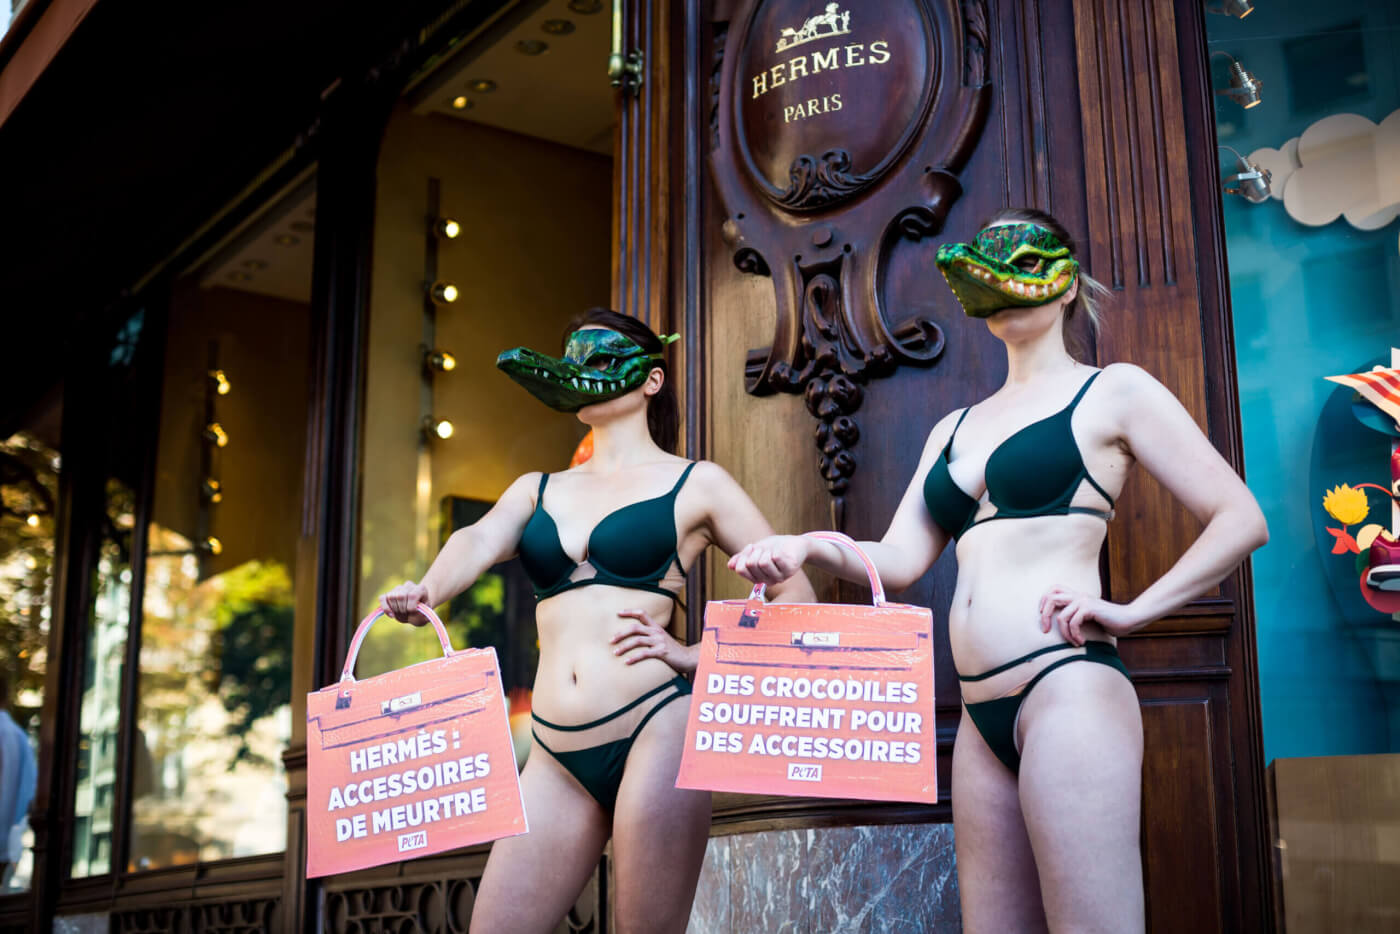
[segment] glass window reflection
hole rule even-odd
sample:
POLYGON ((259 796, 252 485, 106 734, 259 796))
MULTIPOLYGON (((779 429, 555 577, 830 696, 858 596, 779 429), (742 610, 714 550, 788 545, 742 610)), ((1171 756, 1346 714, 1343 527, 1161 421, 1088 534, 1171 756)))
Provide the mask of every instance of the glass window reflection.
POLYGON ((23 430, 0 442, 0 894, 28 890, 33 872, 33 834, 27 820, 36 786, 38 737, 50 629, 55 506, 58 496, 59 456, 57 450, 58 405, 53 405, 23 430))
POLYGON ((101 532, 92 579, 79 725, 71 873, 75 877, 102 875, 111 871, 113 822, 117 772, 117 740, 120 725, 122 676, 130 615, 131 585, 131 535, 135 520, 135 497, 130 487, 118 478, 107 478, 101 532))
MULTIPOLYGON (((1237 60, 1261 82, 1262 98, 1247 111, 1227 95, 1215 97, 1217 140, 1269 172, 1269 194, 1249 199, 1226 193, 1223 204, 1246 477, 1269 521, 1271 540, 1252 557, 1259 685, 1274 880, 1280 930, 1389 930, 1400 911, 1396 889, 1376 881, 1395 877, 1391 842, 1400 832, 1395 802, 1400 743, 1400 602, 1370 572, 1394 573, 1393 549, 1381 536, 1400 535, 1400 511, 1393 511, 1389 491, 1400 475, 1400 461, 1390 461, 1396 423, 1355 393, 1326 379, 1400 365, 1400 255, 1397 251, 1400 123, 1400 0, 1336 0, 1330 3, 1272 0, 1244 20, 1206 16, 1213 62, 1237 60)), ((1238 171, 1235 153, 1221 149, 1222 175, 1238 171)), ((1225 88, 1228 77, 1216 70, 1213 84, 1225 88)))
POLYGON ((297 543, 300 533, 309 372, 312 186, 308 182, 268 209, 206 263, 185 276, 173 290, 162 376, 162 405, 144 584, 132 769, 129 870, 137 871, 277 852, 286 848, 286 781, 281 757, 291 737, 291 678, 297 543))
POLYGON ((87 460, 80 482, 98 484, 99 496, 96 515, 75 516, 75 521, 95 529, 93 553, 79 560, 91 561, 85 639, 71 650, 82 653, 82 682, 78 721, 70 871, 75 878, 107 874, 115 868, 113 848, 118 786, 118 739, 123 712, 122 689, 132 605, 132 540, 137 508, 135 491, 145 457, 129 439, 140 436, 139 373, 147 366, 151 347, 149 317, 142 309, 119 323, 96 358, 101 369, 94 378, 96 406, 86 404, 74 423, 83 425, 78 431, 87 460))
MULTIPOLYGON (((1400 121, 1400 2, 1341 1, 1325 5, 1278 0, 1243 20, 1207 16, 1210 50, 1236 58, 1263 82, 1263 101, 1247 111, 1229 97, 1216 96, 1218 139, 1271 171, 1272 196, 1256 204, 1228 194, 1223 202, 1239 385, 1246 474, 1270 522, 1271 542, 1253 557, 1265 762, 1283 758, 1383 753, 1400 751, 1400 670, 1395 663, 1395 621, 1364 602, 1354 555, 1337 556, 1329 527, 1342 528, 1321 506, 1324 492, 1341 484, 1390 484, 1389 437, 1368 428, 1353 415, 1351 392, 1324 379, 1391 364, 1391 347, 1400 346, 1400 258, 1394 205, 1377 215, 1364 205, 1376 191, 1400 185, 1400 162, 1372 159, 1335 162, 1364 128, 1381 154, 1386 136, 1375 128, 1400 121)), ((1349 528, 1354 536, 1371 522, 1391 530, 1388 502, 1377 493, 1365 521, 1349 528)), ((1214 86, 1225 87, 1227 78, 1217 70, 1214 86)), ((1233 157, 1221 151, 1222 165, 1233 165, 1233 157)))

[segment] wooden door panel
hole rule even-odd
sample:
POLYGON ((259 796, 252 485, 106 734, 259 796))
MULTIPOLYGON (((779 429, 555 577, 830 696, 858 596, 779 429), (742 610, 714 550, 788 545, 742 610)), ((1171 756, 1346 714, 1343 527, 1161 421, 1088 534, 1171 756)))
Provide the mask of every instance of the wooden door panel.
MULTIPOLYGON (((748 349, 762 345, 772 333, 775 310, 771 283, 763 277, 743 275, 727 264, 713 270, 707 281, 711 323, 706 329, 704 360, 708 410, 706 455, 731 472, 779 532, 789 532, 830 527, 827 497, 815 467, 812 420, 800 397, 786 394, 755 398, 745 392, 745 367, 748 349)), ((740 597, 748 593, 747 582, 727 570, 723 553, 709 551, 713 599, 740 597)), ((711 247, 723 254, 724 243, 715 236, 711 247)))
POLYGON ((1189 691, 1205 685, 1174 684, 1168 689, 1154 687, 1143 689, 1142 712, 1144 736, 1143 864, 1148 897, 1148 930, 1155 933, 1180 931, 1205 932, 1226 930, 1221 895, 1222 860, 1217 841, 1220 814, 1216 804, 1218 778, 1213 761, 1218 743, 1223 739, 1214 710, 1221 700, 1213 690, 1189 691), (1189 905, 1189 917, 1182 909, 1189 905))
MULTIPOLYGON (((968 238, 987 215, 1009 204, 1049 209, 1088 247, 1088 268, 1114 290, 1103 335, 1089 345, 1094 363, 1133 361, 1165 382, 1232 461, 1239 462, 1218 208, 1208 195, 1213 155, 1201 12, 1161 0, 1029 0, 1013 3, 919 1, 839 5, 850 31, 831 36, 841 46, 883 38, 882 25, 916 8, 931 50, 934 89, 911 144, 884 169, 859 159, 871 136, 889 130, 878 99, 863 102, 871 118, 847 120, 825 136, 811 125, 763 151, 820 155, 805 168, 794 162, 793 186, 812 165, 828 169, 829 200, 792 210, 745 161, 735 128, 759 64, 791 67, 769 53, 780 24, 795 29, 825 5, 789 0, 719 0, 702 6, 688 28, 697 66, 689 113, 698 186, 692 323, 699 331, 690 361, 704 368, 690 413, 705 424, 700 452, 732 470, 781 532, 835 526, 858 538, 880 538, 915 469, 926 435, 941 416, 986 396, 1005 378, 1004 350, 981 322, 966 318, 931 262, 937 243, 968 238), (846 376, 858 391, 822 416, 823 392, 835 376, 846 376), (840 417, 855 427, 838 445, 817 433, 840 417), (827 161, 816 143, 852 153, 849 163, 827 161)), ((1248 581, 1243 572, 1122 647, 1144 703, 1144 858, 1151 930, 1258 930, 1267 916, 1246 893, 1260 888, 1259 747, 1248 581)), ((1124 493, 1106 545, 1106 582, 1113 599, 1128 600, 1166 571, 1199 533, 1199 524, 1140 470, 1124 493)), ((945 618, 957 571, 951 551, 899 598, 934 608, 940 772, 958 722, 958 686, 947 646, 945 618)), ((707 596, 738 596, 745 588, 713 559, 707 596)), ((822 599, 860 599, 862 590, 818 580, 822 599)))
MULTIPOLYGON (((1092 270, 1114 293, 1099 341, 1100 361, 1134 361, 1172 389, 1203 429, 1207 429, 1204 353, 1187 171, 1187 144, 1173 5, 1169 0, 1142 0, 1126 4, 1110 0, 1074 0, 1074 12, 1085 164, 1084 180, 1092 270)), ((1163 574, 1200 531, 1200 525, 1154 480, 1137 470, 1120 498, 1130 521, 1116 524, 1109 545, 1110 588, 1114 599, 1129 599, 1163 574)))

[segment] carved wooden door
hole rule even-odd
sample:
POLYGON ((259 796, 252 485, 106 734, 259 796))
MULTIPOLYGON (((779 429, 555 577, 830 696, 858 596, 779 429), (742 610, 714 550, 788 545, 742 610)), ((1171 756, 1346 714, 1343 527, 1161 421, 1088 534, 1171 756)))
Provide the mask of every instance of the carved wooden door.
MULTIPOLYGON (((691 449, 728 467, 780 529, 838 528, 858 538, 881 536, 938 417, 987 395, 1005 378, 1005 353, 981 322, 966 318, 932 262, 938 242, 969 239, 983 218, 1006 204, 1051 210, 1089 248, 1088 267, 1116 290, 1107 336, 1087 345, 1094 362, 1138 362, 1172 387, 1233 463, 1240 464, 1216 196, 1205 138, 1210 120, 1199 4, 1176 7, 1166 0, 1022 0, 886 0, 864 3, 811 0, 712 0, 688 15, 682 162, 676 202, 695 210, 694 221, 677 221, 678 271, 694 275, 675 289, 673 318, 686 329, 691 449)), ((1242 570, 1221 588, 1123 646, 1143 703, 1146 734, 1144 850, 1151 930, 1255 930, 1267 926, 1260 749, 1248 580, 1242 570)), ((1189 545, 1196 531, 1183 509, 1141 478, 1126 492, 1105 550, 1105 585, 1120 600, 1141 590, 1189 545)), ((944 788, 960 709, 956 678, 946 644, 946 612, 957 568, 951 552, 901 598, 933 607, 940 635, 936 675, 940 779, 944 788)), ((743 588, 712 558, 708 594, 735 597, 743 588)), ((718 815, 739 820, 755 804, 716 800, 718 815)), ((911 818, 948 819, 946 806, 911 818)), ((839 589, 819 581, 827 599, 839 589)))

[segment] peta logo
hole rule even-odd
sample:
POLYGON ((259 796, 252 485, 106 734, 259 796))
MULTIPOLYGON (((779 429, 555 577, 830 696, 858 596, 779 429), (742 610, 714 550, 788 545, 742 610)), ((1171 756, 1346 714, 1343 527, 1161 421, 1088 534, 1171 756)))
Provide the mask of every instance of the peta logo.
POLYGON ((822 778, 822 766, 814 764, 792 762, 788 764, 787 776, 788 780, 815 782, 820 782, 822 778))
POLYGON ((398 836, 398 851, 400 853, 427 847, 427 836, 426 831, 418 831, 411 833, 398 836))

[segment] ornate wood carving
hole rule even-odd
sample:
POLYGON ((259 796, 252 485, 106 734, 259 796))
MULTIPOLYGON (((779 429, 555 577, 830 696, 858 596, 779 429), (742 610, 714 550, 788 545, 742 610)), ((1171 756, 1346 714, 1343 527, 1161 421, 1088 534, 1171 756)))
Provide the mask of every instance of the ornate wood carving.
POLYGON ((985 0, 907 0, 875 6, 791 0, 746 0, 719 34, 727 41, 718 56, 717 142, 709 155, 715 183, 727 214, 721 233, 738 270, 772 279, 778 311, 771 346, 748 352, 745 387, 752 394, 802 393, 810 411, 819 421, 815 436, 835 526, 844 524, 844 497, 856 469, 862 385, 904 365, 927 366, 938 360, 946 344, 938 322, 922 314, 893 324, 885 306, 881 279, 891 248, 903 239, 916 241, 937 233, 962 189, 959 177, 984 129, 991 98, 987 60, 989 33, 985 0))
POLYGON ((724 49, 726 44, 729 24, 725 21, 711 24, 711 40, 712 56, 708 81, 709 104, 708 109, 709 142, 711 150, 717 149, 720 143, 719 130, 719 105, 724 49))
MULTIPOLYGON (((333 932, 391 931, 406 934, 468 934, 479 878, 480 862, 473 871, 456 871, 468 868, 460 865, 438 865, 431 876, 394 880, 385 883, 342 888, 333 883, 328 884, 325 899, 325 931, 333 932)), ((606 928, 599 880, 604 869, 588 885, 566 918, 555 930, 556 934, 603 934, 606 928)))
POLYGON ((441 931, 464 932, 468 930, 475 893, 475 881, 464 879, 437 879, 427 881, 327 893, 325 913, 327 931, 387 930, 413 932, 441 931))
POLYGON ((811 210, 839 202, 867 186, 873 178, 873 173, 855 174, 851 173, 852 159, 850 153, 843 149, 825 151, 819 159, 806 155, 797 156, 789 170, 790 184, 776 199, 780 205, 794 211, 811 210))
POLYGON ((218 901, 206 901, 202 903, 130 909, 116 912, 112 915, 112 934, 239 934, 260 934, 281 930, 279 900, 273 897, 218 901))

